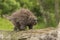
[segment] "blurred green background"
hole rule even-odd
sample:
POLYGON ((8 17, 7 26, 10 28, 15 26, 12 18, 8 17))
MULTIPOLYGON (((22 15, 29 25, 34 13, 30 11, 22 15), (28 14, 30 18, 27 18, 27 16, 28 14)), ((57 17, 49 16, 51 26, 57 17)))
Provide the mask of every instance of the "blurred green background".
MULTIPOLYGON (((43 0, 43 3, 42 3, 43 9, 45 10, 43 12, 45 11, 45 12, 49 12, 49 16, 46 15, 47 17, 49 17, 49 22, 47 22, 47 25, 45 24, 45 22, 44 22, 43 13, 41 11, 42 9, 40 7, 41 6, 40 2, 41 3, 41 1, 39 2, 39 0, 0 0, 0 30, 13 30, 13 28, 14 27, 13 24, 10 21, 5 18, 3 18, 3 15, 7 14, 8 15, 12 14, 14 12, 17 10, 24 7, 24 8, 27 8, 32 11, 37 16, 38 19, 38 22, 37 25, 34 26, 34 29, 41 29, 41 28, 46 28, 46 27, 55 27, 57 24, 56 24, 56 18, 55 18, 55 0, 43 0), (47 25, 49 25, 47 26, 47 25)), ((59 4, 60 4, 60 0, 59 0, 59 4)), ((59 10, 60 10, 60 7, 59 7, 59 10)), ((59 5, 60 6, 60 5, 59 5)), ((47 14, 47 13, 46 13, 47 14)), ((48 20, 47 20, 48 21, 48 20)))

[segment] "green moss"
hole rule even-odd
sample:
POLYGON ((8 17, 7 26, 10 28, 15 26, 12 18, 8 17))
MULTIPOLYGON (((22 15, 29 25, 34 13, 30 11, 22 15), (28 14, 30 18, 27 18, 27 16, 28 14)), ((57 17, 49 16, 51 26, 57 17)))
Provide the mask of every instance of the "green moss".
POLYGON ((0 30, 13 30, 13 26, 11 22, 8 20, 4 18, 0 18, 0 30))

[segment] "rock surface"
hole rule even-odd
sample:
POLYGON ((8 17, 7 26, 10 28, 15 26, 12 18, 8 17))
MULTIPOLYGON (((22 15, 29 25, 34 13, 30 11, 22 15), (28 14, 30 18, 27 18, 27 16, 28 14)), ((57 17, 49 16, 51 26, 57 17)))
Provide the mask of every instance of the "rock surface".
POLYGON ((17 32, 11 31, 0 31, 0 40, 57 40, 58 35, 57 37, 58 33, 57 30, 56 30, 52 28, 48 28, 44 29, 34 30, 30 30, 26 31, 28 30, 24 31, 17 32))

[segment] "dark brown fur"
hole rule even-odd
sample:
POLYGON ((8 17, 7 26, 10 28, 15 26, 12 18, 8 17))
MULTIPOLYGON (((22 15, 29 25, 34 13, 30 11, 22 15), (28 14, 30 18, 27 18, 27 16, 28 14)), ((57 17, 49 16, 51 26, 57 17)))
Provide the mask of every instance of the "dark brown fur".
POLYGON ((22 8, 24 9, 21 9, 15 12, 10 16, 10 20, 11 20, 15 27, 14 28, 15 31, 20 30, 25 30, 26 26, 28 26, 30 30, 31 29, 33 28, 33 24, 34 26, 37 22, 37 18, 35 16, 30 10, 26 9, 22 8))

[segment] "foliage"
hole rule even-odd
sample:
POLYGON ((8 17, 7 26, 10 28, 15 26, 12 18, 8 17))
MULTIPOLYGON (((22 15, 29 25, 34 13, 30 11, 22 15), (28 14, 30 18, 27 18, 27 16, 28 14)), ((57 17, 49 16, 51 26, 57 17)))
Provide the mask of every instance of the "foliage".
POLYGON ((20 4, 14 0, 1 0, 0 3, 0 10, 4 11, 1 13, 1 15, 10 13, 19 8, 20 8, 20 4))
MULTIPOLYGON (((38 1, 36 0, 0 0, 0 10, 4 11, 0 14, 9 14, 10 12, 10 14, 14 11, 22 7, 28 8, 29 9, 34 12, 36 16, 40 16, 41 18, 42 14, 40 11, 40 5, 38 1)), ((44 8, 45 10, 53 12, 54 10, 54 0, 45 0, 43 6, 44 4, 44 8)))

